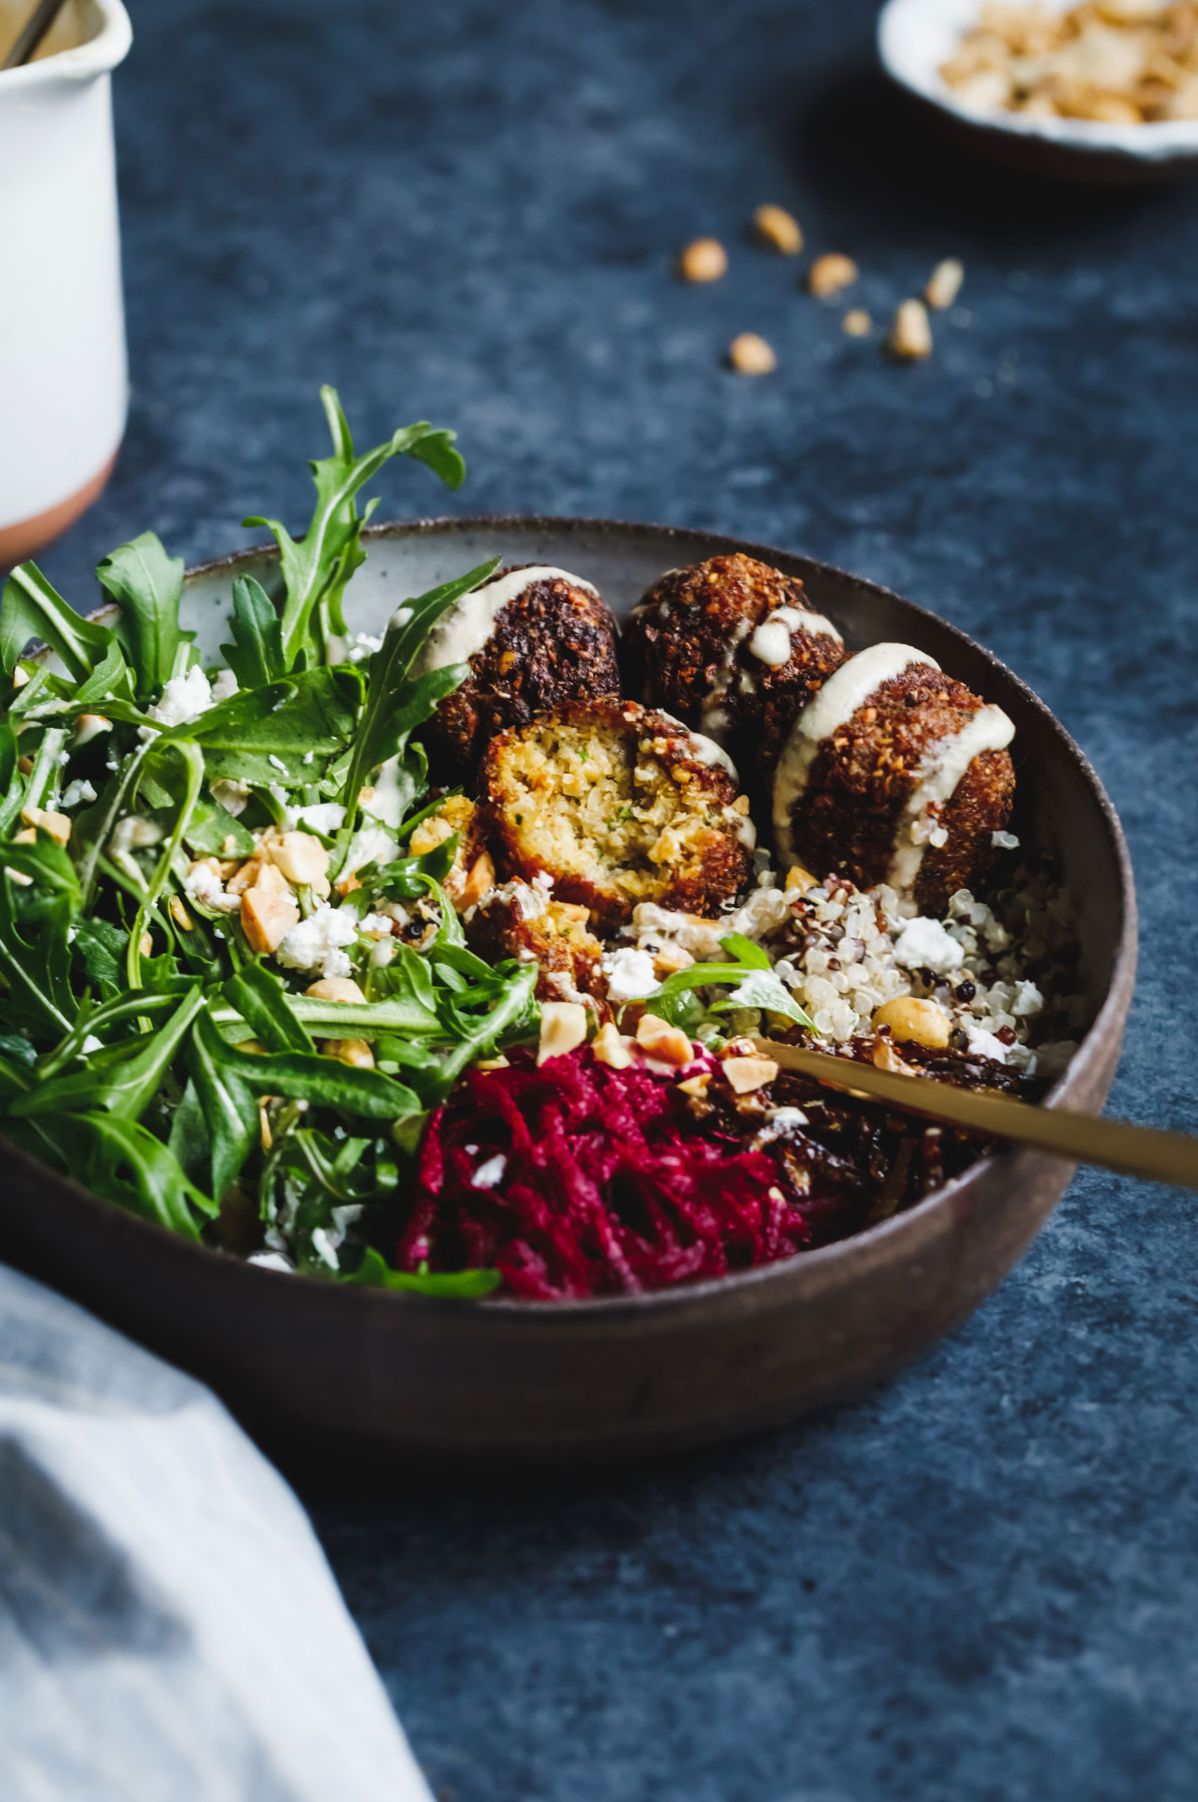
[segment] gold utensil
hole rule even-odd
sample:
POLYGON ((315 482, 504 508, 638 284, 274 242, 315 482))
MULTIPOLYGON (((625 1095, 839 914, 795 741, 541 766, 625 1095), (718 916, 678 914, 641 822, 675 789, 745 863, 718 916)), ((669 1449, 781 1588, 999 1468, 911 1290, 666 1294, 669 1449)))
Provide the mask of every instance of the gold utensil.
POLYGON ((1198 1138, 1024 1102, 996 1092, 967 1090, 927 1077, 902 1074, 762 1037, 755 1040, 760 1053, 775 1060, 780 1067, 836 1088, 852 1091, 902 1110, 998 1139, 1029 1145, 1065 1159, 1198 1191, 1198 1138))
POLYGON ((40 0, 0 65, 3 70, 18 68, 32 57, 62 8, 66 0, 40 0))

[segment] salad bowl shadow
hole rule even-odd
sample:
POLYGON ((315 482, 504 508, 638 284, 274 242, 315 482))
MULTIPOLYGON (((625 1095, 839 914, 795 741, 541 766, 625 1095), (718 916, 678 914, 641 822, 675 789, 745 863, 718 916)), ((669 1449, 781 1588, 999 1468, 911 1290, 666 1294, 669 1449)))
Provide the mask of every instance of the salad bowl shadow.
MULTIPOLYGON (((766 1428, 860 1392, 929 1347, 977 1307, 1026 1250, 1069 1181, 1070 1167, 1028 1149, 991 1154, 908 1211, 848 1239, 764 1268, 654 1294, 562 1304, 451 1301, 349 1286, 259 1268, 137 1220, 9 1145, 0 1212, 0 1254, 58 1287, 151 1348, 208 1381, 257 1436, 282 1455, 318 1450, 451 1463, 599 1462, 683 1449, 766 1428)), ((853 648, 880 638, 913 643, 1013 716, 1025 806, 1021 829, 1054 859, 1076 899, 1090 1026, 1046 1104, 1100 1111, 1115 1071, 1134 980, 1136 931, 1133 878, 1120 824, 1091 766, 1047 708, 1008 668, 954 627, 878 585, 802 557, 704 532, 603 521, 483 517, 374 527, 349 600, 356 629, 379 630, 398 602, 491 556, 577 569, 622 613, 664 569, 741 550, 803 577, 816 607, 836 620, 853 648)), ((269 585, 277 553, 258 548, 202 566, 188 574, 184 613, 207 660, 217 660, 232 579, 250 571, 269 585)))

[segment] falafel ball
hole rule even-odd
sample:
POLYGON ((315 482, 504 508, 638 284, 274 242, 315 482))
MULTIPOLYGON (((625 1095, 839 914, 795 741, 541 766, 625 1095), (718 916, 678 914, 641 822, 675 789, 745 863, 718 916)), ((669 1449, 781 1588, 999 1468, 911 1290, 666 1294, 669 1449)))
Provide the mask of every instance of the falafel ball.
POLYGON ((800 860, 814 875, 842 874, 864 889, 885 881, 921 912, 940 913, 956 890, 975 887, 994 858, 993 836, 1006 830, 1014 801, 1015 775, 1008 749, 1015 727, 1000 707, 988 705, 921 652, 907 645, 877 644, 843 664, 798 717, 783 750, 774 782, 773 811, 776 849, 785 868, 800 860))
POLYGON ((492 890, 469 916, 466 927, 468 941, 477 954, 493 961, 512 957, 522 962, 536 961, 540 969, 536 992, 539 1000, 585 1002, 601 991, 600 967, 603 945, 589 930, 589 911, 585 906, 553 899, 551 885, 514 880, 492 890))
POLYGON ((752 768, 772 770, 795 717, 847 656, 838 629, 812 608, 801 581, 745 555, 720 556, 664 575, 636 606, 626 629, 622 647, 627 689, 651 705, 662 707, 726 746, 747 773, 752 768))
POLYGON ((480 774, 480 795, 490 815, 491 842, 502 877, 552 877, 554 898, 587 906, 601 931, 627 921, 641 901, 690 912, 712 913, 739 894, 751 877, 754 834, 746 797, 739 794, 733 766, 719 747, 668 716, 631 702, 601 701, 573 705, 502 733, 486 751, 480 774))
POLYGON ((423 733, 439 780, 471 780, 488 742, 507 727, 525 725, 537 713, 575 701, 618 695, 620 686, 616 652, 617 630, 611 611, 591 584, 558 568, 531 565, 505 569, 463 597, 437 622, 416 660, 413 673, 417 675, 455 663, 466 663, 469 673, 457 689, 441 701, 423 733))

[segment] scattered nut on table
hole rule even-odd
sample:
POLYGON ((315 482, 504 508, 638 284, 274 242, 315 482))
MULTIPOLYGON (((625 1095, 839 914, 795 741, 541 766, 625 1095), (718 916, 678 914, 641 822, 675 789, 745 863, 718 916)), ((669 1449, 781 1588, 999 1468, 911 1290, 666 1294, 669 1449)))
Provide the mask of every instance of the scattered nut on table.
POLYGON ((927 305, 937 310, 946 310, 952 307, 958 296, 964 279, 964 268, 960 261, 952 258, 941 261, 932 272, 924 291, 924 298, 927 305))
POLYGON ((701 237, 691 242, 680 254, 677 264, 678 275, 685 281, 701 284, 720 280, 728 269, 728 257, 723 245, 714 237, 701 237))
POLYGON ((727 353, 730 366, 738 373, 746 375, 762 375, 774 371, 777 366, 777 357, 771 345, 760 335, 751 332, 738 335, 732 342, 727 353))
POLYGON ((760 239, 782 255, 792 256, 798 254, 803 246, 803 234, 798 222, 785 208, 771 204, 765 204, 756 208, 753 217, 754 227, 760 239))
POLYGON ((926 306, 919 299, 907 299, 902 302, 896 312, 889 341, 889 347, 894 357, 909 361, 929 358, 934 345, 926 306))
POLYGON ((866 337, 872 329, 872 322, 870 314, 863 308, 852 308, 845 313, 842 322, 842 331, 847 335, 854 337, 866 337))
POLYGON ((818 298, 829 298, 855 283, 859 274, 858 266, 852 258, 841 253, 826 253, 815 260, 808 273, 808 290, 818 298))

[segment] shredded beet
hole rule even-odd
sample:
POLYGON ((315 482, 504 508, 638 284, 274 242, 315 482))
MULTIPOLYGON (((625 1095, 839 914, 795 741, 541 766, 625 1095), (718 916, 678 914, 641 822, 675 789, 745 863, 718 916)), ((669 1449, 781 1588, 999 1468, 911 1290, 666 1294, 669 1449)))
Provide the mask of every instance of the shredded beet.
MULTIPOLYGON (((747 1148, 742 1135, 711 1120, 697 1121, 675 1079, 638 1064, 617 1071, 582 1049, 536 1066, 530 1053, 514 1053, 508 1066, 469 1074, 430 1121, 419 1158, 417 1194, 398 1247, 400 1269, 498 1268, 506 1293, 528 1299, 553 1300, 658 1289, 788 1257, 813 1241, 808 1215, 782 1164, 766 1150, 747 1148)), ((695 1068, 716 1066, 702 1053, 695 1068)))

